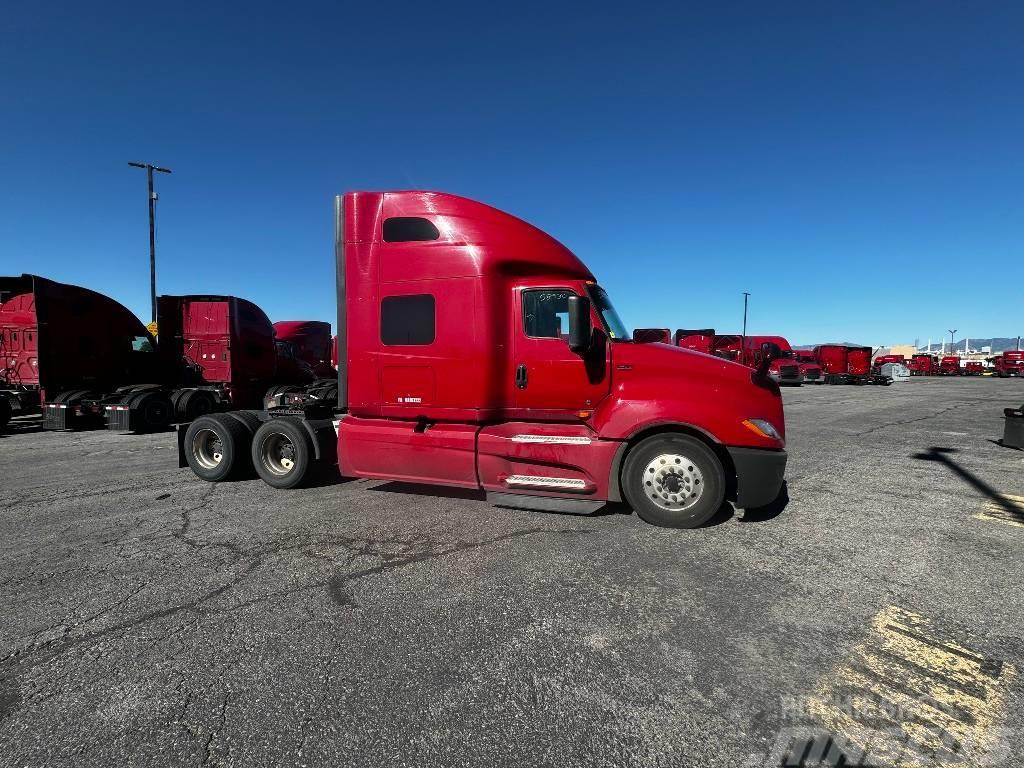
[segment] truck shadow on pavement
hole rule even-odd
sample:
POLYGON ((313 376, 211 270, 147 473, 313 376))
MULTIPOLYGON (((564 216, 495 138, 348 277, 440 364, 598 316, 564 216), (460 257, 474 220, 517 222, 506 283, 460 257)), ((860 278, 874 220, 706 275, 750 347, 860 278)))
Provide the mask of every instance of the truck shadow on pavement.
POLYGON ((42 432, 42 422, 41 418, 35 417, 22 417, 18 418, 12 418, 0 431, 0 439, 18 434, 29 434, 42 432))
MULTIPOLYGON (((477 501, 486 501, 486 494, 483 490, 466 488, 447 487, 399 481, 387 481, 368 489, 373 491, 477 501)), ((718 511, 701 528, 713 527, 726 522, 735 517, 742 523, 752 523, 768 521, 780 515, 789 502, 788 487, 785 481, 776 500, 763 507, 745 510, 742 516, 738 516, 730 502, 723 502, 718 511)), ((580 516, 593 518, 622 515, 629 516, 633 514, 633 510, 626 504, 621 502, 609 502, 596 511, 586 515, 576 515, 572 513, 552 511, 542 514, 575 517, 580 516)))
POLYGON ((950 457, 950 454, 959 453, 958 449, 945 447, 933 446, 924 451, 912 454, 912 458, 924 461, 936 462, 945 466, 968 484, 1000 506, 1009 515, 1020 522, 1024 522, 1020 507, 1004 496, 991 486, 950 457))

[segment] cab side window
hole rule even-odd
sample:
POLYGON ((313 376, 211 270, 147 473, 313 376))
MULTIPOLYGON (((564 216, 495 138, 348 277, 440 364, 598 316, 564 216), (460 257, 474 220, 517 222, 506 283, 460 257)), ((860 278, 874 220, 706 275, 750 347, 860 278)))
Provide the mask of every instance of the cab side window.
POLYGON ((568 299, 573 293, 567 290, 528 290, 523 292, 522 297, 524 320, 524 329, 526 336, 536 338, 566 339, 568 334, 568 299))

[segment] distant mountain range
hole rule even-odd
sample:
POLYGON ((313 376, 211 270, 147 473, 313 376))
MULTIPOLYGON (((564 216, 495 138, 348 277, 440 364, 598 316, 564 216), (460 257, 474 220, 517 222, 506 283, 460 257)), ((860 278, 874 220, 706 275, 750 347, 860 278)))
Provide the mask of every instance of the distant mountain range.
MULTIPOLYGON (((993 353, 1009 350, 1015 350, 1017 347, 1017 338, 998 337, 992 338, 972 338, 968 337, 967 342, 969 342, 971 349, 978 350, 985 346, 989 346, 993 353)), ((953 349, 960 352, 965 352, 965 340, 962 339, 955 342, 953 349)), ((932 350, 941 349, 942 344, 941 340, 932 342, 932 350)), ((948 341, 945 348, 949 350, 948 341)), ((920 349, 928 349, 925 345, 920 349)), ((1024 346, 1024 339, 1022 339, 1022 346, 1024 346)))

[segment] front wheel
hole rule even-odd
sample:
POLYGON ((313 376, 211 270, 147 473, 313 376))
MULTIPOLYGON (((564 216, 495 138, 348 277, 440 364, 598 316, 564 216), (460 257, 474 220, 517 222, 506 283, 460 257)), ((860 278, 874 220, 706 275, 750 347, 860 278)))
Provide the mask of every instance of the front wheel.
POLYGON ((623 469, 622 486, 626 497, 632 507, 643 520, 657 526, 679 528, 695 528, 707 522, 720 508, 725 496, 725 477, 722 464, 709 447, 697 439, 684 435, 659 435, 644 440, 634 447, 627 456, 623 469))
POLYGON ((305 428, 295 419, 288 417, 271 418, 260 426, 252 441, 252 461, 258 475, 269 485, 276 488, 287 489, 296 487, 302 483, 310 473, 314 459, 312 442, 305 428))

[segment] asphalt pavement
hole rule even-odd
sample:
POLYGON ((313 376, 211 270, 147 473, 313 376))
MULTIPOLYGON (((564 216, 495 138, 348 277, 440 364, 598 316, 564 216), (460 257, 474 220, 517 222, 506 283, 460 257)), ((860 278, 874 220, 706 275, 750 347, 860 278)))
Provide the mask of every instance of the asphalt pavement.
POLYGON ((788 500, 742 518, 726 509, 702 530, 658 530, 618 507, 588 518, 494 508, 473 493, 374 481, 329 482, 296 491, 275 491, 257 480, 207 485, 177 466, 174 434, 43 433, 33 421, 16 421, 0 441, 0 759, 4 765, 764 766, 822 757, 874 765, 1010 765, 1024 755, 1024 598, 1018 582, 1024 562, 1024 453, 1001 446, 1002 408, 1024 404, 1024 380, 918 379, 888 387, 806 386, 785 391, 788 438, 788 500))

